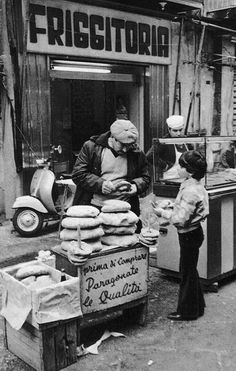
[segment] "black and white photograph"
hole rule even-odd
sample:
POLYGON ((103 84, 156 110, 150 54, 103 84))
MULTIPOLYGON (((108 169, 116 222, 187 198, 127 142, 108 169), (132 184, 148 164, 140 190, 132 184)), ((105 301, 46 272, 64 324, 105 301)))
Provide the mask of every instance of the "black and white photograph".
POLYGON ((236 362, 236 0, 0 0, 0 371, 234 371, 236 362))

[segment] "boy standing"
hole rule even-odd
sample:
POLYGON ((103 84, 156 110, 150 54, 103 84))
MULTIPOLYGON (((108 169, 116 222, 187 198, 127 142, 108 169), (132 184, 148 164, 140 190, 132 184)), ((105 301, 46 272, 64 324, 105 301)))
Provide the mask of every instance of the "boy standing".
POLYGON ((204 314, 205 303, 202 290, 200 284, 197 268, 199 253, 199 249, 204 239, 203 231, 200 223, 206 218, 209 213, 208 194, 201 182, 207 170, 207 165, 204 157, 199 151, 191 150, 183 153, 179 159, 179 177, 184 179, 181 185, 179 192, 173 205, 168 205, 168 208, 162 208, 155 204, 153 207, 154 213, 158 216, 164 218, 170 223, 176 226, 178 234, 180 247, 180 272, 181 278, 178 302, 177 311, 168 315, 168 318, 172 320, 194 320, 204 314))

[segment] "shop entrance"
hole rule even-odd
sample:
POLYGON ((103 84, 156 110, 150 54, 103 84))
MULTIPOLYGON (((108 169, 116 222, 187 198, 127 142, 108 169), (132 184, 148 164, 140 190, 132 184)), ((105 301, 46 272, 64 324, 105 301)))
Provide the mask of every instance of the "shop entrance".
POLYGON ((77 154, 78 154, 84 142, 90 138, 90 136, 100 134, 108 130, 112 122, 117 118, 126 118, 132 121, 138 129, 140 134, 139 143, 142 149, 144 144, 144 128, 147 114, 144 107, 149 107, 147 89, 147 82, 148 68, 135 66, 103 64, 76 64, 74 69, 61 61, 53 61, 50 73, 51 79, 51 109, 52 139, 51 143, 56 147, 60 144, 62 147, 62 154, 57 156, 57 162, 68 164, 68 171, 71 171, 77 154), (55 67, 62 67, 60 70, 55 67))

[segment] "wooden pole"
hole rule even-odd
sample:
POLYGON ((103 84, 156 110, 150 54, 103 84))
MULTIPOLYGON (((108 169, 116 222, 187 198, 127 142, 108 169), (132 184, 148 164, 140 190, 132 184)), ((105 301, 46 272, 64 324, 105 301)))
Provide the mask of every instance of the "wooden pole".
POLYGON ((196 66, 195 73, 194 75, 192 88, 190 98, 190 102, 187 117, 185 129, 185 135, 187 135, 188 131, 189 122, 190 118, 193 101, 195 96, 196 82, 198 77, 198 73, 200 68, 201 55, 203 44, 205 33, 206 26, 204 25, 202 29, 201 35, 198 52, 196 60, 197 65, 196 66))
POLYGON ((81 249, 81 233, 80 226, 78 225, 77 229, 78 237, 77 235, 78 245, 79 249, 81 249))
MULTIPOLYGON (((176 71, 175 78, 174 92, 173 101, 173 105, 172 112, 173 116, 175 114, 176 98, 178 82, 179 70, 180 54, 181 50, 182 32, 184 20, 183 17, 181 20, 179 34, 178 48, 177 55, 176 71)), ((181 114, 181 112, 178 113, 181 114)), ((180 100, 180 97, 179 98, 180 100)))

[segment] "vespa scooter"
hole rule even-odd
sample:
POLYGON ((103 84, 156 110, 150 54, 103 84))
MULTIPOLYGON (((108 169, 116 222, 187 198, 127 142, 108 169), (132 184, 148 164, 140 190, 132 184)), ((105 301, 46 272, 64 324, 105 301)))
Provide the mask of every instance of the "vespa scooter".
POLYGON ((12 207, 15 211, 12 220, 13 225, 15 229, 21 236, 30 237, 37 235, 42 229, 45 221, 47 223, 52 220, 59 220, 67 209, 72 205, 75 192, 76 186, 71 179, 62 179, 56 180, 56 177, 54 173, 50 168, 50 161, 42 159, 36 160, 38 167, 33 176, 30 187, 30 195, 23 196, 16 198, 16 199, 12 207))

